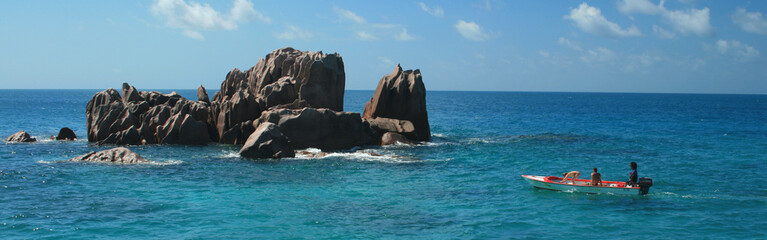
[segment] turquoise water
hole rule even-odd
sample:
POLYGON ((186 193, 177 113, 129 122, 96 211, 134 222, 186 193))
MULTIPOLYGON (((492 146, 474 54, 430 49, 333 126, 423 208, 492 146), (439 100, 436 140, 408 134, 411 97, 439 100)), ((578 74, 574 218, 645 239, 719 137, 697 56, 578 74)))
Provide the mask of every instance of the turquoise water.
MULTIPOLYGON (((213 144, 203 147, 157 145, 130 147, 154 164, 128 166, 58 162, 75 156, 112 146, 93 146, 84 141, 68 142, 43 141, 30 144, 0 144, 0 237, 5 238, 268 238, 344 239, 365 238, 432 239, 548 239, 560 237, 626 239, 681 238, 767 238, 767 184, 763 184, 767 160, 767 95, 709 95, 487 92, 430 92, 426 98, 434 141, 420 146, 371 147, 357 152, 338 152, 323 158, 300 157, 292 159, 256 161, 238 158, 238 147, 213 144), (647 196, 590 195, 534 189, 521 178, 520 174, 557 175, 573 169, 586 173, 598 166, 605 180, 626 180, 631 160, 639 164, 639 177, 653 177, 654 185, 647 196), (380 158, 363 152, 379 153, 380 158)), ((0 138, 22 129, 41 139, 57 133, 60 127, 69 127, 85 139, 85 105, 97 90, 0 90, 0 138)), ((345 110, 360 112, 373 91, 346 91, 345 110)), ((187 98, 196 99, 194 90, 178 91, 187 98)))

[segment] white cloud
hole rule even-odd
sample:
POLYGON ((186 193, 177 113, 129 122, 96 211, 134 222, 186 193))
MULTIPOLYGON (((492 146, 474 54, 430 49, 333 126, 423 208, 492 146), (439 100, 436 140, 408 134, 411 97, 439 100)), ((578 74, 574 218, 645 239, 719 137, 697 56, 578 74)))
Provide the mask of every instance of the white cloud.
POLYGON ((338 8, 334 8, 335 11, 339 19, 338 23, 345 24, 347 28, 351 31, 353 38, 358 40, 369 41, 381 39, 391 39, 399 41, 408 41, 417 39, 414 35, 409 34, 406 27, 402 24, 380 23, 370 23, 363 17, 349 10, 338 8))
POLYGON ((663 6, 664 2, 663 0, 657 5, 655 5, 648 0, 624 0, 618 3, 619 11, 627 15, 633 13, 640 13, 652 15, 659 15, 668 22, 673 30, 684 35, 693 34, 700 36, 712 36, 714 32, 713 28, 710 23, 710 12, 709 8, 680 10, 668 10, 663 6))
POLYGON ((252 2, 245 0, 235 0, 232 8, 230 11, 232 20, 238 22, 245 22, 254 19, 268 23, 271 23, 271 19, 259 12, 254 9, 252 2))
POLYGON ((459 33, 464 37, 470 40, 477 41, 483 41, 489 39, 490 35, 483 30, 479 25, 474 22, 467 22, 462 20, 458 20, 458 21, 454 26, 459 33))
POLYGON ((676 35, 672 32, 668 31, 661 27, 657 25, 653 25, 653 31, 659 38, 664 39, 672 39, 676 38, 676 35))
POLYGON ((204 39, 203 35, 196 30, 232 30, 237 29, 239 23, 247 22, 253 19, 269 23, 270 19, 254 9, 252 3, 247 0, 235 0, 229 14, 222 14, 215 10, 208 4, 201 4, 194 2, 187 3, 183 0, 159 0, 150 6, 150 11, 156 16, 165 19, 167 25, 171 27, 183 29, 184 35, 196 39, 204 39))
POLYGON ((418 2, 418 4, 421 8, 423 10, 429 14, 438 17, 443 17, 444 15, 444 11, 441 7, 437 6, 433 8, 429 8, 426 4, 422 2, 418 2))
POLYGON ((648 0, 623 0, 618 2, 618 10, 622 13, 627 15, 633 13, 640 13, 654 15, 652 14, 657 14, 661 12, 661 8, 655 5, 648 0))
POLYGON ((745 31, 759 34, 763 35, 767 35, 767 20, 764 19, 761 12, 748 12, 743 8, 738 8, 732 16, 733 22, 741 27, 745 31))
POLYGON ((183 33, 186 36, 190 38, 199 40, 203 40, 205 39, 203 35, 200 33, 196 31, 190 30, 184 30, 183 33))
POLYGON ((389 29, 398 27, 401 25, 393 24, 369 24, 369 26, 373 28, 384 29, 389 29))
POLYGON ((612 51, 608 49, 603 47, 600 47, 594 50, 588 50, 585 55, 581 56, 581 60, 588 63, 602 63, 611 61, 616 58, 616 54, 612 51))
POLYGON ((572 20, 575 25, 583 31, 605 37, 612 37, 610 38, 621 37, 640 36, 642 35, 639 29, 634 26, 624 30, 617 24, 609 21, 602 15, 600 9, 590 6, 586 3, 582 3, 578 8, 571 9, 570 14, 565 16, 566 19, 572 20))
POLYGON ((341 22, 347 21, 351 21, 358 24, 365 24, 366 20, 353 12, 349 10, 339 8, 335 8, 335 11, 338 15, 341 22))
POLYGON ((663 61, 661 57, 655 55, 651 55, 646 53, 644 53, 637 55, 629 56, 626 58, 626 62, 623 67, 623 70, 630 73, 642 73, 646 74, 651 70, 656 63, 663 61))
POLYGON ((735 40, 725 41, 727 40, 718 40, 716 43, 716 48, 719 53, 726 56, 730 56, 734 57, 738 60, 744 62, 750 61, 760 56, 760 52, 751 46, 747 45, 735 40))
POLYGON ((407 29, 405 29, 403 28, 401 33, 397 34, 395 37, 396 40, 402 41, 406 41, 415 40, 415 37, 407 33, 407 29))
POLYGON ((310 32, 299 28, 293 25, 288 25, 286 26, 287 30, 286 31, 278 34, 275 36, 279 39, 288 40, 293 40, 297 39, 308 40, 312 38, 313 38, 313 34, 310 32))
POLYGON ((373 35, 372 34, 365 31, 359 31, 357 32, 356 33, 356 38, 360 40, 376 40, 377 38, 373 35))
POLYGON ((568 39, 563 37, 560 37, 558 41, 558 44, 566 46, 574 50, 578 51, 582 51, 582 48, 578 45, 580 44, 575 43, 568 39))
POLYGON ((702 9, 690 9, 687 11, 675 10, 677 11, 664 11, 663 15, 670 23, 673 28, 678 32, 684 34, 695 34, 699 36, 711 36, 713 33, 713 28, 710 23, 710 11, 707 7, 702 9))
POLYGON ((395 64, 393 61, 388 58, 379 56, 378 58, 380 62, 380 66, 383 68, 392 68, 395 64))

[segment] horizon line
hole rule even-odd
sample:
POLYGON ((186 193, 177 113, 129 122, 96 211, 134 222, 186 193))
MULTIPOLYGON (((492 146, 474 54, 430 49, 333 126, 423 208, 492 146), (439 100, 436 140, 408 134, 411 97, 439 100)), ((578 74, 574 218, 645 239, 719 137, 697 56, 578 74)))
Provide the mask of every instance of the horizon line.
MULTIPOLYGON (((563 91, 541 90, 506 90, 508 91, 500 90, 453 90, 437 89, 435 90, 427 90, 427 92, 481 92, 504 93, 583 93, 606 94, 667 94, 690 95, 767 95, 767 93, 735 93, 723 92, 719 93, 715 92, 639 92, 609 91, 563 91)), ((0 90, 93 90, 100 91, 108 89, 86 88, 11 88, 0 88, 0 90)), ((164 90, 177 91, 184 90, 195 91, 198 89, 183 89, 161 88, 157 88, 146 90, 137 89, 140 91, 151 91, 164 90)), ((375 91, 375 89, 345 89, 345 91, 375 91)), ((218 90, 212 91, 206 89, 207 92, 218 92, 218 90)), ((120 90, 117 87, 112 89, 120 90)))

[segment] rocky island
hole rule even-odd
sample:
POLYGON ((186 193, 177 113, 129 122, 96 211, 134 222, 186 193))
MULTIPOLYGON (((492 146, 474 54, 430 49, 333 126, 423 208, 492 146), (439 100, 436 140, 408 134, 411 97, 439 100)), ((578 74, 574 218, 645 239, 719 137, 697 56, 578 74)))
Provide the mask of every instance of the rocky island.
POLYGON ((222 83, 219 91, 210 99, 204 87, 198 88, 196 101, 188 100, 174 92, 167 94, 157 92, 138 91, 135 87, 124 82, 121 93, 114 89, 108 89, 95 94, 86 107, 88 141, 100 144, 133 145, 146 144, 169 144, 202 145, 212 142, 243 145, 240 154, 245 157, 262 158, 293 157, 295 149, 318 148, 325 150, 343 150, 357 146, 391 144, 398 142, 412 143, 431 139, 425 100, 425 87, 419 70, 403 70, 398 64, 392 73, 384 76, 379 82, 373 97, 366 105, 363 113, 345 112, 343 106, 345 83, 344 62, 339 54, 324 54, 320 52, 303 52, 288 47, 273 51, 258 61, 254 67, 244 72, 238 69, 231 70, 222 83))

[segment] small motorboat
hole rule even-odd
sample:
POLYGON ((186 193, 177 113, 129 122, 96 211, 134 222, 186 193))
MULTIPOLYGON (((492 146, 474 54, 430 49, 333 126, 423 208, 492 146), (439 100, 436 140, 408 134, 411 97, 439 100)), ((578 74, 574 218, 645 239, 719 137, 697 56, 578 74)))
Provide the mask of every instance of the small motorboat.
POLYGON ((520 175, 532 185, 537 188, 559 191, 576 192, 580 192, 594 194, 607 193, 605 194, 628 195, 644 195, 648 193, 649 189, 652 185, 652 179, 646 177, 640 178, 637 185, 628 185, 624 182, 614 181, 604 181, 598 186, 590 186, 590 180, 580 179, 575 179, 574 182, 569 179, 565 182, 561 182, 563 178, 554 176, 544 176, 520 175))

